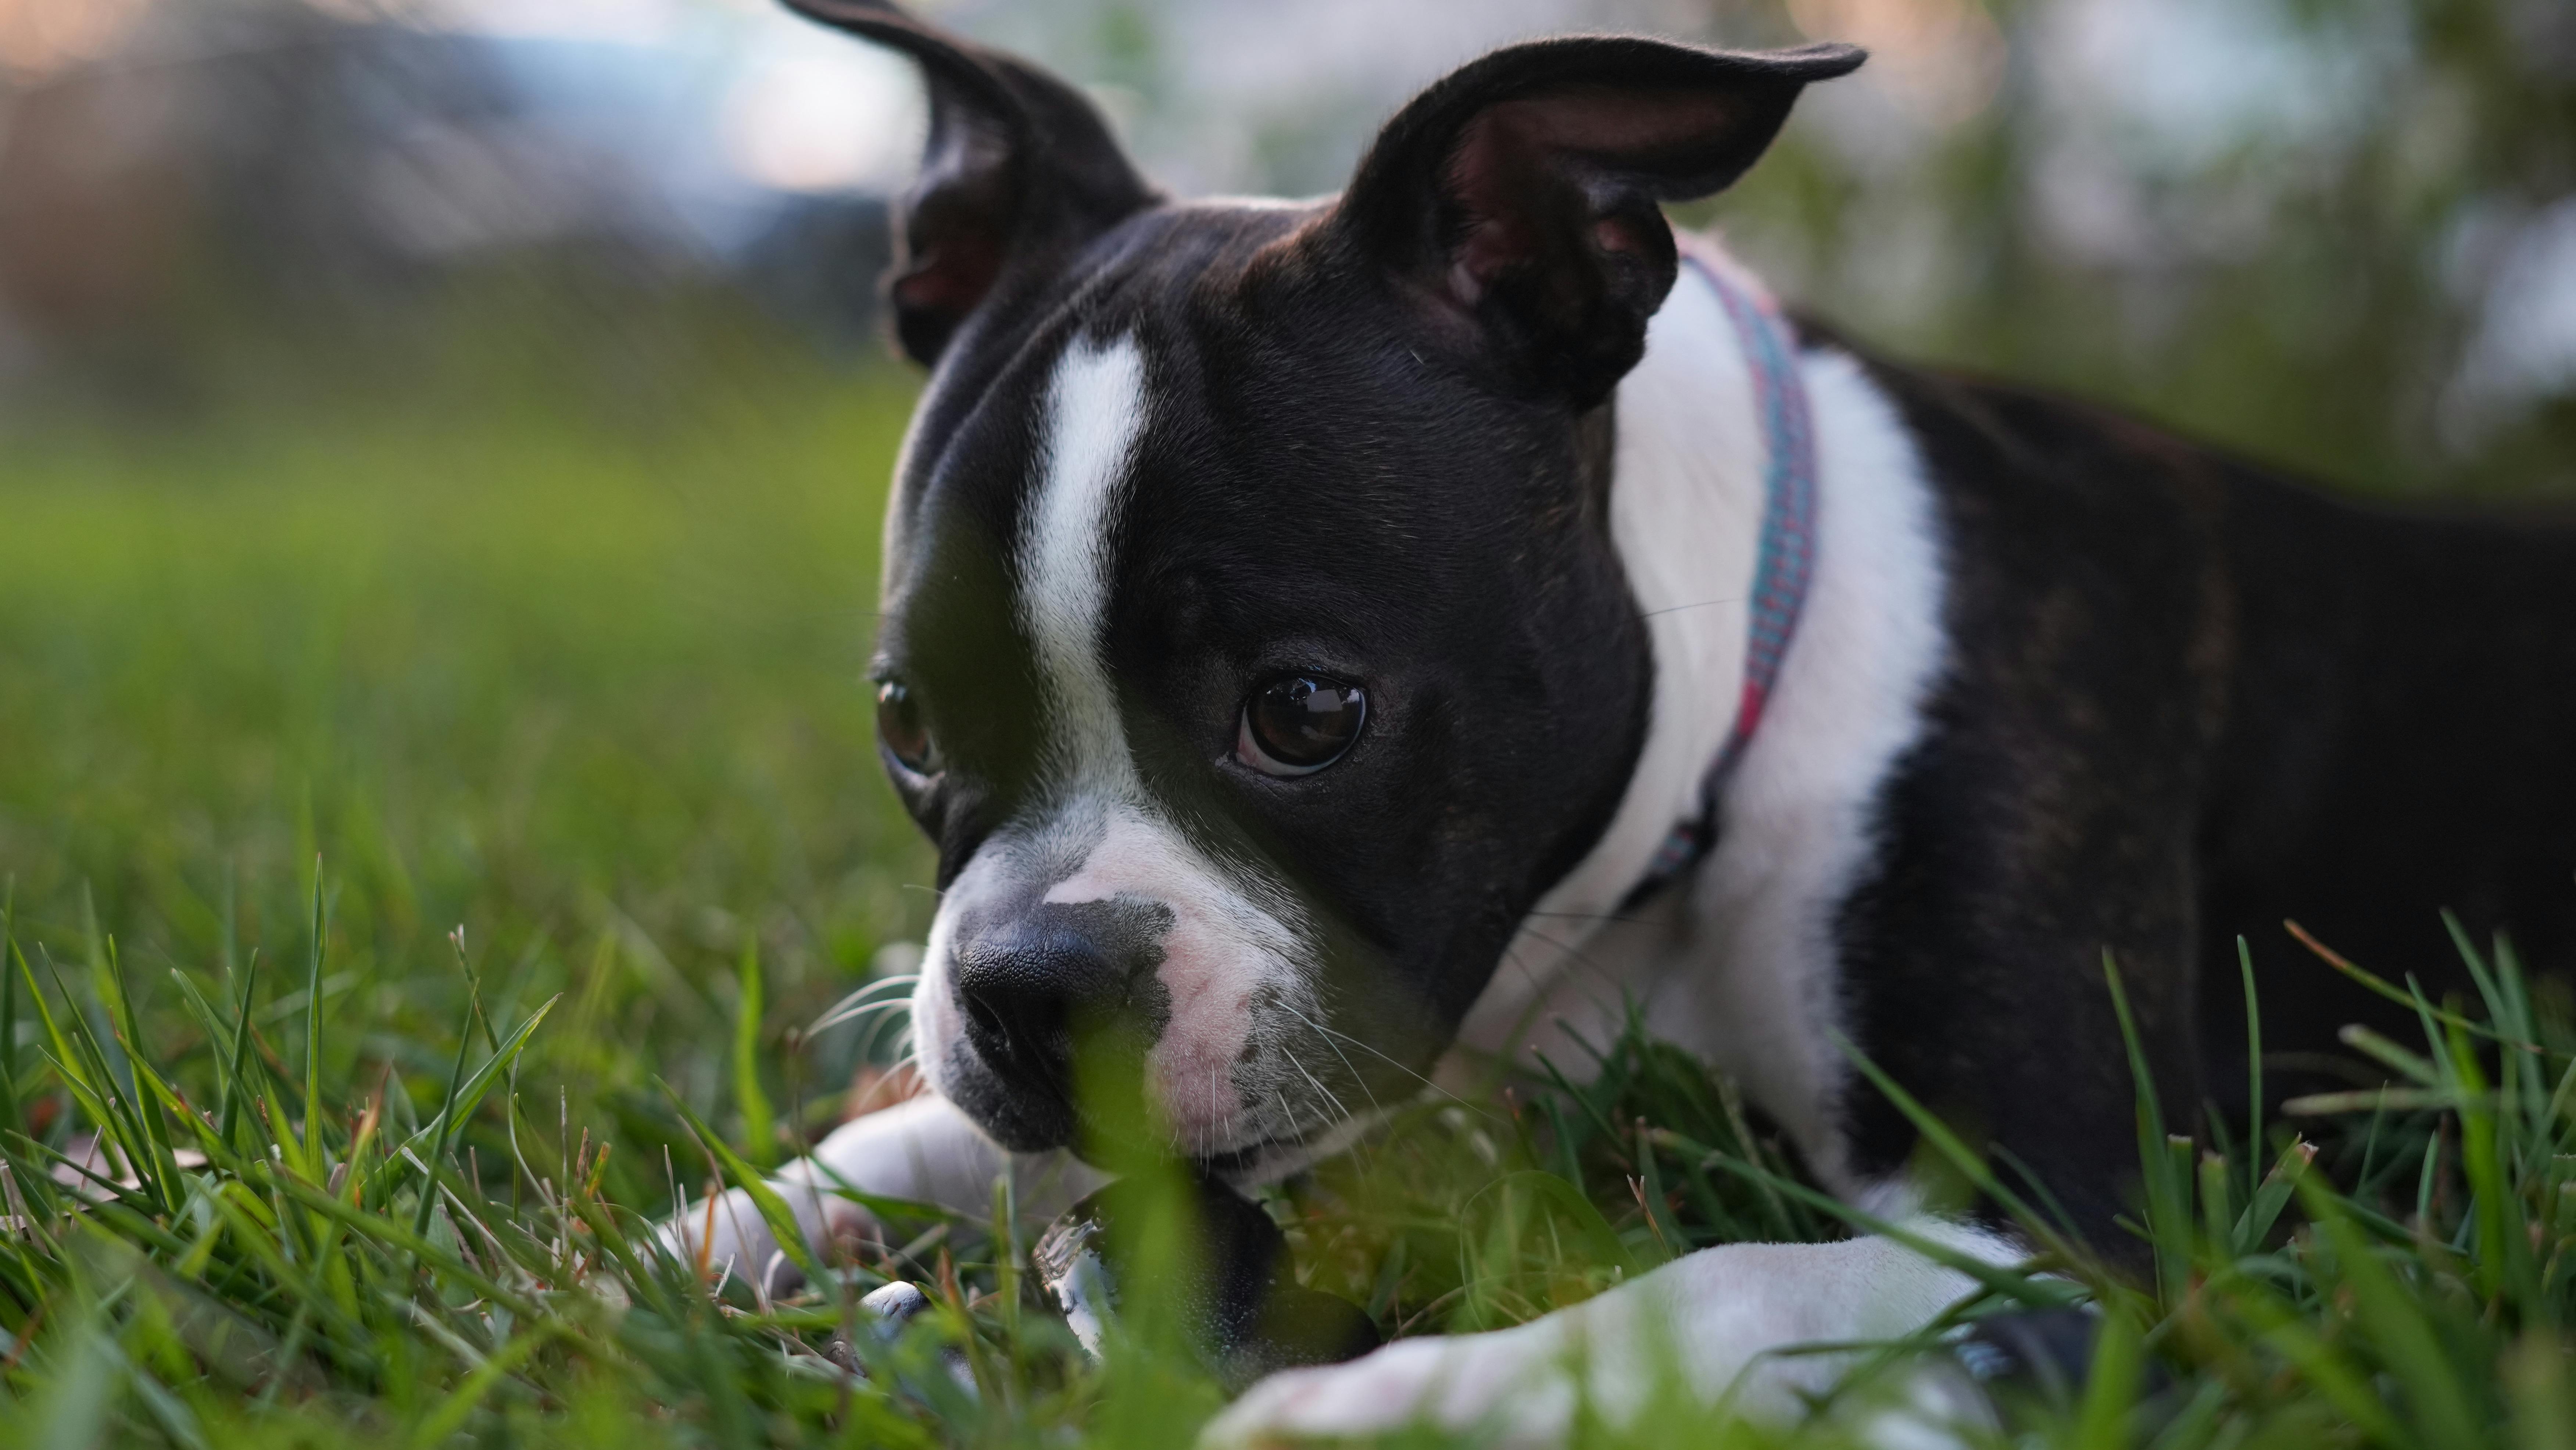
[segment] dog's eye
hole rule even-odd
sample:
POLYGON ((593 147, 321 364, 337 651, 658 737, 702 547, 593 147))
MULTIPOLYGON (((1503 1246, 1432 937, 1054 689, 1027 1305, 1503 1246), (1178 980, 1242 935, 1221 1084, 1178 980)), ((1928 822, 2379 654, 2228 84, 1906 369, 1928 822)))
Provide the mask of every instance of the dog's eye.
POLYGON ((1366 717, 1366 697, 1358 686, 1313 676, 1295 675, 1273 679, 1256 691, 1243 707, 1236 752, 1243 763, 1272 776, 1291 777, 1318 771, 1341 757, 1356 740, 1366 717))
POLYGON ((931 738, 920 708, 902 683, 888 680, 879 683, 877 693, 877 721, 881 740, 887 750, 904 769, 920 775, 931 775, 931 738))

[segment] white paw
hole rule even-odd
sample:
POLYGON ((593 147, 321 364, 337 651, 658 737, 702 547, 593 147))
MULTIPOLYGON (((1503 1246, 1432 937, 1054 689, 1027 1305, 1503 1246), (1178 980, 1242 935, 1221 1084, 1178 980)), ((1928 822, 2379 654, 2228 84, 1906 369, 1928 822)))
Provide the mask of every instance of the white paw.
MULTIPOLYGON (((748 1194, 735 1188, 666 1221, 658 1234, 663 1251, 685 1264, 700 1266, 710 1282, 731 1278, 751 1285, 756 1293, 772 1296, 790 1293, 803 1283, 803 1274, 782 1247, 748 1194)), ((830 1259, 839 1247, 869 1236, 875 1221, 854 1203, 799 1183, 772 1182, 772 1188, 790 1208, 811 1252, 830 1259)))
POLYGON ((1489 1425, 1500 1432, 1503 1446, 1547 1445, 1563 1439, 1575 1396, 1546 1320, 1513 1330, 1477 1335, 1397 1341, 1349 1363, 1278 1373, 1256 1384, 1207 1427, 1200 1442, 1207 1447, 1251 1447, 1303 1436, 1361 1436, 1392 1431, 1421 1421, 1455 1430, 1489 1425))

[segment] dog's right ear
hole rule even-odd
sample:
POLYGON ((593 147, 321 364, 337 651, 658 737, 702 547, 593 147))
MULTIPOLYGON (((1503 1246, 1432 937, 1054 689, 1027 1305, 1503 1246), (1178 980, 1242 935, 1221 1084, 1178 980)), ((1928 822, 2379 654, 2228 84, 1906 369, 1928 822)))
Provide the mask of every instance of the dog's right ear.
POLYGON ((896 223, 897 256, 887 284, 898 340, 906 354, 926 367, 934 363, 958 328, 1014 269, 1044 267, 1158 198, 1125 157, 1096 109, 1077 90, 1025 63, 924 23, 887 0, 785 0, 798 13, 907 54, 922 67, 932 113, 920 176, 903 199, 896 223))
POLYGON ((1715 51, 1630 36, 1574 36, 1505 47, 1460 68, 1409 103, 1383 128, 1323 232, 1396 280, 1458 356, 1519 390, 1562 397, 1581 410, 1597 404, 1643 353, 1647 322, 1676 279, 1676 246, 1660 204, 1706 196, 1732 183, 1768 146, 1804 85, 1848 73, 1865 58, 1854 46, 1822 44, 1771 53, 1715 51))

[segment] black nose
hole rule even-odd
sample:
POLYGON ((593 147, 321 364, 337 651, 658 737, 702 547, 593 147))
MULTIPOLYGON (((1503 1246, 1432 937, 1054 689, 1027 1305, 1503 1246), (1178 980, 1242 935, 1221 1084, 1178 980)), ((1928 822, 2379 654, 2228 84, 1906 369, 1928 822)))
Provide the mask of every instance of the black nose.
POLYGON ((1168 909, 1144 903, 1107 901, 1045 905, 978 933, 955 949, 955 983, 968 1041, 980 1059, 1032 1116, 1050 1116, 1070 1103, 1076 1043, 1141 1050, 1157 1037, 1168 1014, 1167 994, 1153 971, 1162 959, 1161 939, 1172 923, 1168 909))

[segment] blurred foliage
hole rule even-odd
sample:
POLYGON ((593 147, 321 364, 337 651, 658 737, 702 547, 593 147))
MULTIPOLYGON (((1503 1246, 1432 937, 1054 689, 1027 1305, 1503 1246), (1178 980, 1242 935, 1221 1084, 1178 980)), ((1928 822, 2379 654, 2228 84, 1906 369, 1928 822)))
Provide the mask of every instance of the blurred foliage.
MULTIPOLYGON (((1807 127, 1717 212, 1751 257, 1785 275, 1807 305, 1903 352, 2101 399, 2270 460, 2373 492, 2576 496, 2576 336, 2565 336, 2562 372, 2535 397, 2483 400, 2470 370, 2480 330, 2528 300, 2494 286, 2512 241, 2551 206, 2576 206, 2576 15, 2561 6, 2490 0, 2233 0, 2229 33, 2280 48, 2260 61, 2287 98, 2211 96, 2207 137, 2160 135, 2149 125, 2091 111, 2064 90, 2099 78, 2046 76, 2035 42, 2073 6, 2013 3, 2000 14, 2011 56, 1991 105, 1886 167, 1857 161, 1807 127), (2106 193, 2099 218, 2070 219, 2082 191, 2106 193)), ((2134 66, 2226 60, 2142 50, 2134 66)), ((2576 270, 2576 245, 2560 246, 2555 264, 2576 270)))
MULTIPOLYGON (((171 966, 200 970, 290 938, 318 855, 344 894, 333 913, 335 985, 354 1005, 326 1046, 337 1073, 365 1060, 416 1066, 464 1000, 443 934, 461 922, 502 1014, 570 989, 563 1076, 582 1097, 650 1102, 649 1069, 711 1110, 722 1082, 721 1030, 744 942, 759 940, 777 1019, 814 1015, 889 942, 917 940, 928 918, 923 849, 881 782, 865 685, 878 505, 912 385, 892 372, 848 374, 758 321, 656 303, 567 342, 561 315, 508 289, 450 297, 434 323, 416 319, 399 388, 357 365, 339 377, 311 364, 228 387, 220 410, 173 420, 70 409, 7 434, 0 488, 0 877, 14 882, 21 935, 75 953, 94 921, 116 932, 147 1016, 175 1007, 159 984, 171 966), (634 1047, 582 1063, 580 1043, 634 1047)), ((823 1062, 827 1099, 848 1078, 855 1038, 843 1032, 823 1062)))

